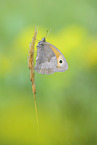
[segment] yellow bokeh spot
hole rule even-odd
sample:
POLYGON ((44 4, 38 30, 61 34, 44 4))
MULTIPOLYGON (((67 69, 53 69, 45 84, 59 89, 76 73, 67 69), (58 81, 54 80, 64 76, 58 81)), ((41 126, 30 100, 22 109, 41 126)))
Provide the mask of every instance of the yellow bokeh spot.
POLYGON ((96 64, 97 62, 97 40, 96 42, 92 42, 89 47, 88 50, 88 51, 86 55, 86 59, 88 66, 92 66, 96 64))

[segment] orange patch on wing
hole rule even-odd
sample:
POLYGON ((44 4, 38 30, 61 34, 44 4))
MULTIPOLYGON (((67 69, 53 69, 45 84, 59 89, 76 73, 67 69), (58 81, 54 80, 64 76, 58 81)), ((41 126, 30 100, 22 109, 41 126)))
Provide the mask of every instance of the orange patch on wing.
POLYGON ((52 49, 55 54, 57 58, 57 60, 60 55, 61 55, 59 51, 52 46, 48 44, 51 49, 52 49))
POLYGON ((53 51, 55 54, 57 58, 57 68, 61 68, 60 63, 59 65, 59 61, 60 57, 62 60, 63 58, 59 51, 52 46, 50 44, 49 46, 53 51))

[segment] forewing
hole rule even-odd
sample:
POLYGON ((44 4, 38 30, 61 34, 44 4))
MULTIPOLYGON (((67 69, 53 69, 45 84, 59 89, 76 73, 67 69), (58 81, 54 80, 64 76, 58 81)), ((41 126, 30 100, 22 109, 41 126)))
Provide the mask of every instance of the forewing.
POLYGON ((61 53, 59 49, 58 49, 53 45, 47 42, 46 41, 46 45, 47 45, 51 48, 55 55, 57 59, 57 64, 55 72, 63 72, 67 70, 68 68, 68 64, 65 58, 62 53, 61 53))

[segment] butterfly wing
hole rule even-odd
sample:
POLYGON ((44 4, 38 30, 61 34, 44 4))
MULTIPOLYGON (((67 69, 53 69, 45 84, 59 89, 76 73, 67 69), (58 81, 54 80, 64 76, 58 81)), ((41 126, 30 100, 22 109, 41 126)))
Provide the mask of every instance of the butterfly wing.
POLYGON ((66 61, 66 60, 61 52, 53 45, 47 42, 41 42, 37 47, 37 53, 36 64, 35 69, 38 73, 47 74, 51 74, 55 72, 62 72, 66 70, 67 70, 68 66, 67 62, 66 61))
POLYGON ((37 53, 36 62, 35 69, 38 73, 47 74, 51 74, 55 72, 56 67, 55 66, 57 65, 57 61, 56 57, 54 53, 50 47, 44 44, 45 45, 41 45, 37 47, 37 53))

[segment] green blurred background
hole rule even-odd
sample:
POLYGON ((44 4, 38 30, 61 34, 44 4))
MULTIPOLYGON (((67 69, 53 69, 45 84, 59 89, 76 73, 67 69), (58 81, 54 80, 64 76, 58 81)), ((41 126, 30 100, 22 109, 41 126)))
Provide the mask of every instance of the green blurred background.
POLYGON ((0 0, 0 145, 97 145, 97 76, 97 0, 35 0, 0 0), (66 72, 62 73, 56 73, 49 75, 42 75, 35 72, 36 88, 36 98, 38 111, 39 125, 39 133, 37 130, 36 118, 35 114, 33 94, 31 89, 30 74, 28 67, 27 56, 28 56, 29 44, 31 41, 34 33, 34 29, 35 25, 39 26, 38 31, 37 39, 40 40, 46 35, 46 31, 52 30, 47 37, 47 41, 51 43, 61 50, 63 54, 68 62, 69 68, 66 72))

